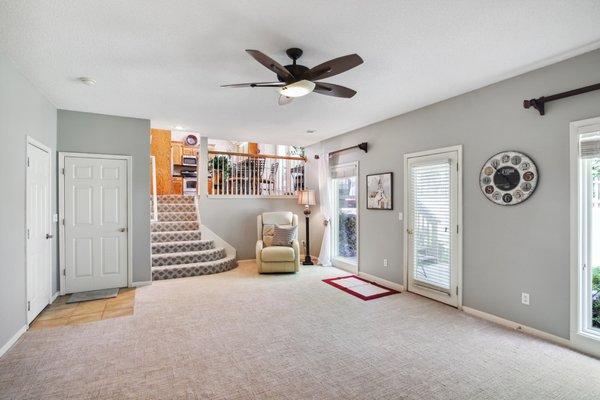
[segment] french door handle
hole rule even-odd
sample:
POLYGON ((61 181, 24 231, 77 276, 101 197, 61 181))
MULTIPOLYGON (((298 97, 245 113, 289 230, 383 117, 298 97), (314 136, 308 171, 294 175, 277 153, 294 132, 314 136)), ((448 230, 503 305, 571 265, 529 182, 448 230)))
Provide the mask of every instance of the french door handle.
POLYGON ((120 227, 119 232, 126 232, 127 230, 127 228, 121 228, 120 227))
POLYGON ((408 234, 411 235, 414 233, 412 229, 408 228, 407 231, 408 234))
POLYGON ((53 235, 51 234, 47 234, 45 235, 46 239, 54 238, 53 237, 53 235))

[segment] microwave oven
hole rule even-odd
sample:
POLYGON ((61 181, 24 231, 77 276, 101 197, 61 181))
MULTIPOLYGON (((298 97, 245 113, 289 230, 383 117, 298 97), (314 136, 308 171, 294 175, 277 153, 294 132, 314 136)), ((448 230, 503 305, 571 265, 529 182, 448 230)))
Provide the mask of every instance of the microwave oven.
POLYGON ((195 156, 183 155, 182 158, 182 165, 187 166, 197 166, 197 157, 195 156))

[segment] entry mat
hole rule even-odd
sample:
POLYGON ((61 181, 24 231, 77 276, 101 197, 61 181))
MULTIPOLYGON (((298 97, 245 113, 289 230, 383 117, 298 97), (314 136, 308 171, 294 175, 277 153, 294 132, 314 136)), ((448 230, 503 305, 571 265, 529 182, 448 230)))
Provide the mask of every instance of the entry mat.
POLYGON ((71 295, 67 301, 67 303, 72 303, 88 301, 101 299, 112 298, 117 297, 119 290, 119 288, 114 288, 110 289, 105 289, 83 292, 75 293, 71 295))
POLYGON ((391 289, 373 282, 368 281, 355 275, 348 276, 344 276, 326 279, 322 281, 354 296, 366 301, 399 293, 398 291, 391 289))

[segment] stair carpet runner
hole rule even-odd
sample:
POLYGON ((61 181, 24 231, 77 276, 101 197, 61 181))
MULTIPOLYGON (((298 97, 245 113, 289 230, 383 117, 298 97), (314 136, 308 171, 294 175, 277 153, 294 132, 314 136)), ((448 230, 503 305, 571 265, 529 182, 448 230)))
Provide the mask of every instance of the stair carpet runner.
POLYGON ((151 222, 152 254, 152 279, 157 280, 187 277, 223 272, 235 268, 237 264, 235 257, 228 257, 224 248, 215 248, 214 240, 203 240, 198 222, 196 205, 193 196, 166 195, 157 197, 158 221, 151 222))

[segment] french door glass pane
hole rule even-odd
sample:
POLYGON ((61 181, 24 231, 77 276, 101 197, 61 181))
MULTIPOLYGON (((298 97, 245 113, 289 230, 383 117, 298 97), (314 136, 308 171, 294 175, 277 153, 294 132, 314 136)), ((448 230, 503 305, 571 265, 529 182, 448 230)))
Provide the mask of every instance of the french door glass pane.
POLYGON ((357 263, 357 176, 338 178, 333 179, 334 199, 334 203, 336 219, 334 226, 335 250, 335 256, 343 258, 353 263, 357 263))
POLYGON ((415 281, 446 290, 450 290, 451 274, 451 178, 450 163, 446 161, 429 164, 412 166, 410 175, 411 183, 411 202, 413 234, 413 265, 412 274, 415 281))
POLYGON ((589 187, 588 194, 591 201, 587 202, 589 208, 589 225, 587 238, 588 240, 587 246, 589 249, 590 264, 591 268, 588 280, 590 287, 588 287, 591 304, 591 324, 592 328, 600 330, 600 232, 600 158, 596 157, 585 160, 583 164, 587 170, 588 179, 587 179, 589 187))

